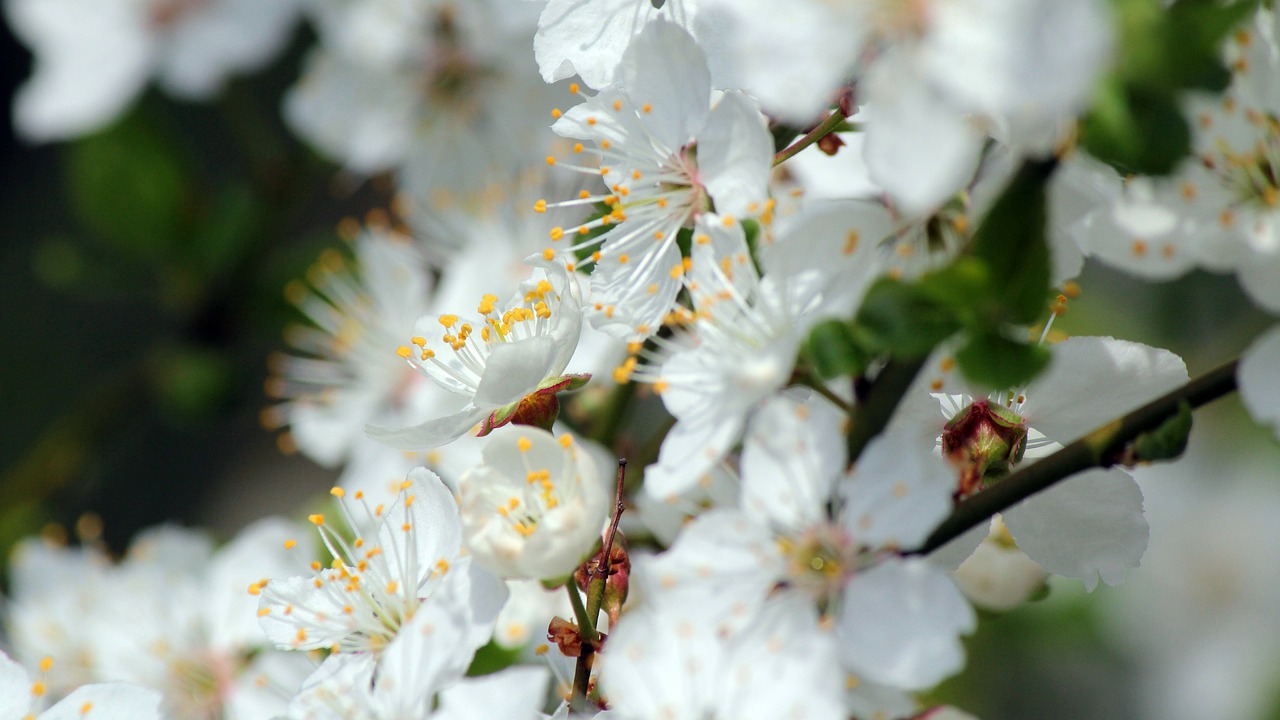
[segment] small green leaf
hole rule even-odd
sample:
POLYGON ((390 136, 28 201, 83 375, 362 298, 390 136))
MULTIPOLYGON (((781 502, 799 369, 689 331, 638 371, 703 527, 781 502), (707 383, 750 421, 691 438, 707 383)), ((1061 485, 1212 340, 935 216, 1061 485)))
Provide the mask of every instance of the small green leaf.
POLYGON ((897 357, 907 359, 923 357, 960 328, 954 309, 948 303, 939 301, 917 287, 897 280, 885 278, 872 285, 859 309, 853 330, 854 337, 870 345, 872 350, 888 352, 897 357))
POLYGON ((984 263, 991 280, 993 305, 987 310, 986 327, 993 328, 1005 323, 1031 324, 1043 315, 1048 301, 1051 270, 1051 259, 1045 231, 1046 215, 1045 185, 1056 168, 1056 162, 1051 160, 1026 162, 987 215, 973 237, 969 254, 984 263))
POLYGON ((861 374, 866 367, 867 356, 856 340, 847 323, 839 320, 830 320, 819 324, 811 331, 804 348, 805 356, 819 377, 823 379, 828 379, 841 376, 861 374))
POLYGON ((995 333, 974 335, 957 353, 955 357, 965 377, 974 382, 990 388, 1010 388, 1024 385, 1044 369, 1049 364, 1050 354, 1046 348, 1012 340, 995 333))
POLYGON ((67 146, 66 180, 75 210, 82 222, 101 240, 133 259, 154 262, 167 258, 184 239, 183 225, 192 193, 186 181, 192 176, 165 128, 137 111, 110 128, 67 146))
POLYGON ((1141 434, 1133 441, 1134 460, 1141 461, 1171 460, 1181 456, 1186 448, 1193 421, 1191 408, 1188 402, 1184 400, 1179 404, 1177 412, 1155 429, 1141 434))

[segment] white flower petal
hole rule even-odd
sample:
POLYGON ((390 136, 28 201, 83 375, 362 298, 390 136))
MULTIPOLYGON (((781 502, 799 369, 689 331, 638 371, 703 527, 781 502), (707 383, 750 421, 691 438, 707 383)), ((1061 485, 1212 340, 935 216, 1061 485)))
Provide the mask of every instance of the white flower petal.
POLYGON ((476 406, 488 410, 496 409, 517 401, 535 390, 540 383, 547 378, 557 359, 558 351, 557 343, 552 338, 545 336, 534 336, 513 342, 498 345, 491 350, 486 362, 485 369, 477 388, 474 401, 476 406))
POLYGON ((1143 511, 1142 492, 1127 472, 1112 469, 1089 471, 1073 477, 1005 511, 1002 516, 1006 526, 1018 545, 1027 555, 1052 573, 1084 580, 1087 590, 1092 590, 1100 580, 1109 585, 1117 585, 1122 581, 1127 570, 1138 566, 1147 546, 1149 530, 1143 511))
POLYGON ((75 690, 55 705, 38 716, 40 720, 156 720, 161 718, 159 708, 161 701, 160 693, 149 688, 123 683, 108 683, 83 686, 75 690), (92 707, 92 713, 85 713, 85 707, 92 707))
POLYGON ((439 710, 431 715, 434 720, 474 720, 478 718, 499 718, 514 720, 534 720, 541 717, 539 712, 543 705, 550 677, 548 669, 543 667, 518 666, 480 677, 464 678, 441 693, 439 710))
POLYGON ((760 525, 795 532, 824 521, 827 507, 835 481, 843 472, 845 461, 844 439, 840 428, 846 418, 833 406, 821 399, 802 404, 784 396, 776 396, 765 401, 752 420, 750 431, 745 439, 740 463, 742 475, 742 506, 746 514, 760 525))
POLYGON ((1028 386, 1022 411, 1028 425, 1055 442, 1067 444, 1103 423, 1131 410, 1188 381, 1186 367, 1178 356, 1166 350, 1107 337, 1073 337, 1053 346, 1052 362, 1047 372, 1028 386))
POLYGON ((925 214, 964 187, 976 169, 982 144, 982 135, 932 88, 913 75, 917 72, 909 59, 881 58, 874 74, 868 79, 869 101, 864 155, 872 180, 889 192, 907 214, 925 214))
POLYGON ((853 469, 849 479, 841 484, 841 495, 846 499, 840 519, 857 544, 872 547, 912 548, 920 545, 951 510, 956 478, 955 470, 947 461, 934 453, 932 445, 923 445, 918 435, 910 430, 880 435, 871 441, 853 469))
POLYGON ((768 183, 772 170, 773 140, 755 101, 741 92, 725 92, 707 118, 706 125, 697 135, 698 151, 697 160, 703 182, 714 203, 717 214, 739 216, 758 213, 768 196, 768 183))
POLYGON ((832 632, 820 630, 816 609, 808 597, 796 592, 784 592, 769 601, 743 630, 726 643, 725 663, 719 673, 716 694, 717 717, 739 720, 773 720, 781 718, 804 718, 808 720, 836 720, 846 717, 842 697, 844 682, 836 657, 835 641, 832 632))
POLYGON ((1280 437, 1280 324, 1258 337, 1242 357, 1237 374, 1241 399, 1252 416, 1258 421, 1270 425, 1280 437))
POLYGON ((837 634, 838 649, 845 667, 873 681, 908 689, 922 689, 930 687, 959 670, 964 664, 964 650, 959 640, 959 634, 971 632, 975 625, 975 614, 950 579, 940 570, 923 560, 903 560, 885 562, 850 580, 845 592, 837 634))
POLYGON ((710 76, 705 54, 687 31, 675 24, 660 20, 647 25, 632 42, 623 56, 615 82, 624 88, 633 103, 652 108, 645 116, 646 126, 659 147, 669 152, 678 151, 691 139, 695 131, 703 126, 708 115, 711 92, 710 76))
POLYGON ((365 425, 365 432, 373 439, 401 450, 424 450, 446 445, 469 431, 486 416, 492 412, 470 404, 454 414, 426 421, 418 425, 401 428, 381 427, 370 425, 365 425))
POLYGON ((85 134, 108 124, 138 96, 147 81, 156 42, 146 28, 145 9, 134 3, 93 0, 11 0, 3 5, 11 28, 32 47, 36 59, 32 77, 17 91, 14 107, 14 126, 21 136, 34 141, 59 140, 85 134))

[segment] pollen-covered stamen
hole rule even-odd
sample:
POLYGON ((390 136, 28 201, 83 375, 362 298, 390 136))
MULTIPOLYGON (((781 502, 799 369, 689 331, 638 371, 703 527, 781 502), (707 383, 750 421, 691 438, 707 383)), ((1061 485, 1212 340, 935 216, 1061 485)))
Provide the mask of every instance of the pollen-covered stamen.
POLYGON ((572 438, 566 435, 558 441, 565 450, 559 467, 535 467, 529 460, 529 452, 532 447, 531 441, 525 437, 518 438, 517 445, 526 474, 524 486, 519 492, 511 493, 508 488, 495 488, 490 491, 497 515, 503 519, 511 530, 523 537, 530 537, 537 532, 547 512, 576 499, 579 489, 576 483, 556 482, 557 478, 573 477, 575 471, 572 438))
POLYGON ((297 648, 323 647, 335 652, 376 652, 386 645, 415 612, 437 578, 448 572, 448 558, 419 558, 417 532, 431 532, 431 528, 416 528, 411 509, 417 500, 412 482, 405 481, 392 508, 368 502, 359 491, 350 500, 339 487, 332 491, 348 528, 336 528, 321 513, 309 516, 333 560, 327 566, 314 562, 305 604, 281 597, 274 583, 251 585, 250 594, 263 593, 264 602, 258 616, 286 622, 294 629, 291 644, 297 648))
POLYGON ((539 336, 549 335, 560 307, 561 297, 547 279, 525 282, 521 293, 508 308, 499 307, 497 295, 484 294, 477 308, 479 319, 472 322, 458 315, 446 314, 438 317, 438 323, 443 331, 436 342, 420 335, 411 338, 411 345, 402 345, 395 352, 419 371, 446 387, 455 391, 475 393, 485 369, 489 355, 496 346, 539 336))

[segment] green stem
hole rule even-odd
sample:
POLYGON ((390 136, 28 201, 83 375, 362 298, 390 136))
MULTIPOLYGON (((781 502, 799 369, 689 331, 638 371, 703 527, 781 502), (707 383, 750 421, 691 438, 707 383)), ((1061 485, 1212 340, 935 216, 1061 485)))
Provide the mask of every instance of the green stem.
POLYGON ((595 629, 588 610, 584 605, 575 582, 570 579, 566 587, 579 629, 581 648, 576 663, 572 695, 570 701, 570 710, 576 713, 585 711, 587 707, 593 654, 595 645, 599 640, 599 635, 595 629))
POLYGON ((830 112, 822 122, 789 146, 776 153, 773 160, 773 165, 776 166, 789 159, 807 147, 834 131, 845 121, 846 117, 842 112, 836 110, 830 112))
POLYGON ((1049 456, 1011 474, 994 485, 959 503, 921 547, 905 554, 928 554, 989 519, 995 514, 1079 472, 1097 467, 1106 468, 1119 463, 1127 447, 1142 433, 1155 429, 1178 413, 1180 404, 1184 401, 1194 409, 1237 389, 1236 372, 1238 359, 1217 368, 1166 394, 1144 406, 1098 428, 1049 456))
POLYGON ((822 380, 803 370, 798 369, 792 379, 793 383, 809 388, 829 401, 848 415, 854 415, 854 406, 834 393, 822 380))

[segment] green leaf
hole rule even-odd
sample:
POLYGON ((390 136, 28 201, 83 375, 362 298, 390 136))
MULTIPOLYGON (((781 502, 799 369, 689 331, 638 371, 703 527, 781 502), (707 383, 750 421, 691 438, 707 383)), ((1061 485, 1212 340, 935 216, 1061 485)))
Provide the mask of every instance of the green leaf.
POLYGON ((974 335, 954 356, 967 379, 990 388, 1010 388, 1024 385, 1049 365, 1050 353, 1046 348, 1013 340, 996 333, 974 335))
POLYGON ((1191 134, 1175 94, 1141 89, 1127 89, 1111 83, 1100 89, 1093 108, 1081 121, 1081 144, 1095 157, 1111 165, 1123 174, 1163 175, 1171 172, 1190 151, 1191 134))
POLYGON ((1004 323, 1029 325, 1042 316, 1048 302, 1051 270, 1051 258, 1045 231, 1046 217, 1045 185, 1056 167, 1056 161, 1027 161, 991 209, 972 239, 969 255, 983 263, 990 278, 992 304, 985 311, 986 328, 995 328, 1004 323))
POLYGON ((1190 404, 1185 400, 1179 403, 1177 412, 1155 429, 1141 434, 1132 442, 1136 461, 1170 460, 1181 456, 1186 448, 1192 425, 1192 414, 1190 404))
POLYGON ((230 361, 222 351, 192 346, 184 346, 162 353, 159 357, 155 376, 158 403, 162 412, 178 422, 189 422, 207 417, 225 403, 232 388, 233 369, 230 361))
POLYGON ((165 129, 136 111, 107 130, 69 145, 66 157, 66 180, 75 211, 82 222, 100 239, 133 259, 154 262, 166 258, 183 240, 184 215, 193 194, 186 180, 192 176, 165 129))
POLYGON ((830 320, 819 324, 811 331, 804 348, 805 357, 821 379, 828 379, 841 376, 861 374, 866 367, 867 355, 857 342, 848 324, 838 320, 830 320))
POLYGON ((885 277, 872 285, 859 309, 852 331, 860 343, 875 351, 889 352, 897 358, 910 359, 923 357, 960 328, 955 311, 948 302, 940 301, 918 287, 885 277))
POLYGON ((235 268, 246 254, 253 251, 257 237, 256 232, 262 219, 263 208, 247 186, 236 184, 224 188, 213 198, 202 222, 191 235, 187 251, 192 259, 191 265, 207 279, 213 279, 235 268))

